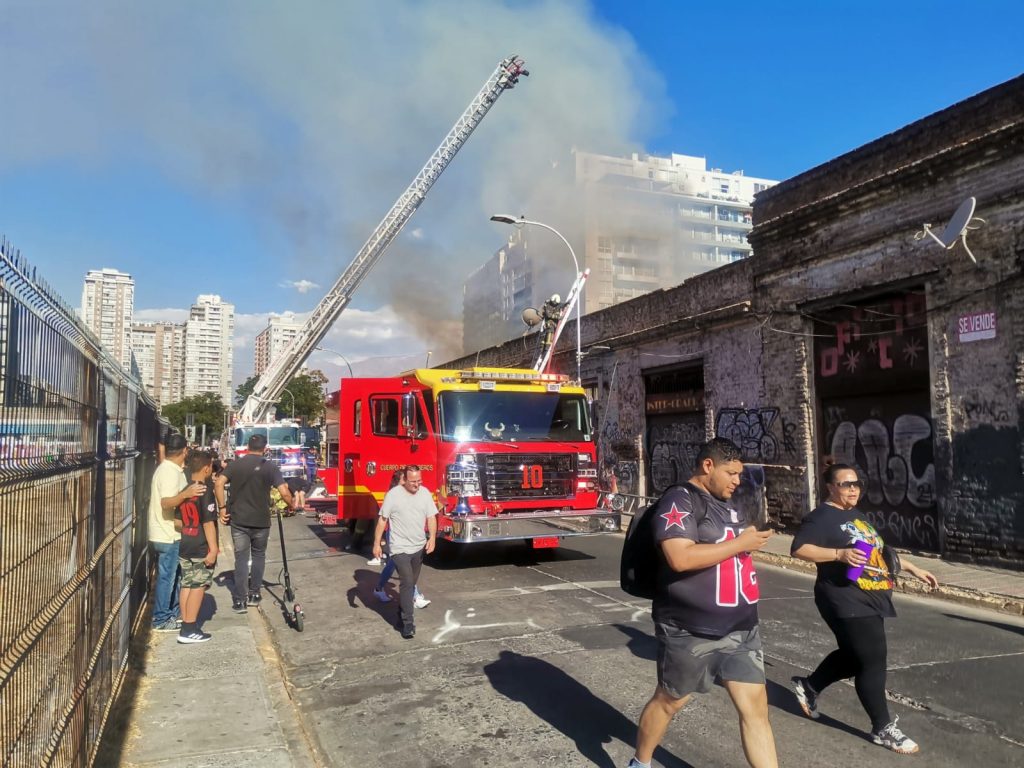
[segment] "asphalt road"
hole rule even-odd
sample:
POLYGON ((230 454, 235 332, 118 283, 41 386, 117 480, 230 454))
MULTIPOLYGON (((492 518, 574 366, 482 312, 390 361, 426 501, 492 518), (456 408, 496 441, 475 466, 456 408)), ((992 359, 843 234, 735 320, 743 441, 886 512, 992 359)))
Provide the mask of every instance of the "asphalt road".
MULTIPOLYGON (((329 766, 437 768, 444 766, 624 766, 631 755, 637 716, 655 686, 655 643, 648 603, 624 595, 616 586, 621 535, 572 539, 559 550, 529 550, 522 544, 478 545, 425 565, 420 585, 433 604, 417 613, 417 638, 405 642, 393 627, 397 604, 380 605, 371 593, 380 568, 366 566, 364 557, 342 551, 343 534, 300 517, 285 520, 292 578, 306 617, 304 633, 289 629, 270 599, 264 605, 287 679, 308 727, 329 766)), ((898 756, 872 744, 865 735, 869 724, 851 685, 834 685, 820 700, 821 719, 812 722, 801 714, 789 690, 789 676, 811 669, 834 646, 813 605, 810 576, 761 565, 761 621, 765 646, 772 721, 782 766, 1024 766, 1024 620, 936 600, 897 595, 899 618, 889 622, 889 688, 901 727, 922 746, 919 756, 898 756)), ((655 761, 656 766, 745 766, 734 710, 724 690, 718 689, 693 701, 675 720, 655 761)), ((281 565, 275 529, 266 576, 274 581, 281 565)))

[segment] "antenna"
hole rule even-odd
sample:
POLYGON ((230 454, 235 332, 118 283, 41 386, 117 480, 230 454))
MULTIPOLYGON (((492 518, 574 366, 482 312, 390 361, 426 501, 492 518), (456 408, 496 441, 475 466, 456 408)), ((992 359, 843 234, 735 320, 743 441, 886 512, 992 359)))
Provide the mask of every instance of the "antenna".
POLYGON ((961 203, 940 236, 936 235, 929 223, 924 223, 921 231, 915 234, 915 240, 920 240, 926 236, 930 237, 947 250, 953 249, 958 240, 962 242, 964 249, 975 264, 977 260, 967 245, 966 237, 968 232, 979 229, 981 224, 987 223, 984 218, 974 216, 977 200, 973 197, 969 197, 961 203))

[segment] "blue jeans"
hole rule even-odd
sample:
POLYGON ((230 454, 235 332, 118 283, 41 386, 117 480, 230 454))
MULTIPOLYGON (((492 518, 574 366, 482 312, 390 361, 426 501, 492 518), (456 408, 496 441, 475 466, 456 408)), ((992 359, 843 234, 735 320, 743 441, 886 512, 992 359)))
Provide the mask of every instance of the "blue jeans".
POLYGON ((155 627, 180 616, 179 599, 179 550, 180 542, 167 543, 159 542, 150 542, 153 551, 157 556, 157 576, 154 590, 152 622, 155 627))

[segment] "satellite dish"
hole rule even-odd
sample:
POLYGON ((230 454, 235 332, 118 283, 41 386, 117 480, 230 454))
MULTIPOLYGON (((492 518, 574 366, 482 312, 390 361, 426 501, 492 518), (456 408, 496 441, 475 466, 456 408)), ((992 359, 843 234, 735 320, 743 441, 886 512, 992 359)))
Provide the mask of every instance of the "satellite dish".
POLYGON ((523 321, 528 327, 533 327, 541 323, 543 319, 541 314, 536 308, 528 307, 522 311, 522 317, 523 321))
POLYGON ((941 234, 937 236, 932 229, 930 223, 925 223, 922 230, 914 236, 917 241, 928 235, 945 249, 950 250, 956 245, 957 241, 961 241, 972 262, 976 263, 976 258, 967 246, 966 237, 968 232, 980 228, 980 224, 986 223, 983 218, 974 216, 977 200, 973 197, 969 197, 958 207, 953 216, 941 234))

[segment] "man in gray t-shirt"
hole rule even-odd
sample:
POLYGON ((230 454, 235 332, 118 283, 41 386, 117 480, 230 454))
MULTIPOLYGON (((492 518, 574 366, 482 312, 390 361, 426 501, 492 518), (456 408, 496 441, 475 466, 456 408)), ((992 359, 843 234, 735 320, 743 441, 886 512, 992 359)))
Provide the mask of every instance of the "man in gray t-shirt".
POLYGON ((436 508, 430 491, 423 487, 420 468, 414 464, 405 468, 403 481, 388 492, 384 498, 374 537, 373 555, 378 558, 382 556, 383 548, 382 540, 386 529, 390 526, 390 553, 400 577, 399 627, 403 638, 410 639, 415 636, 414 615, 414 594, 421 568, 424 555, 434 551, 436 536, 436 508))

